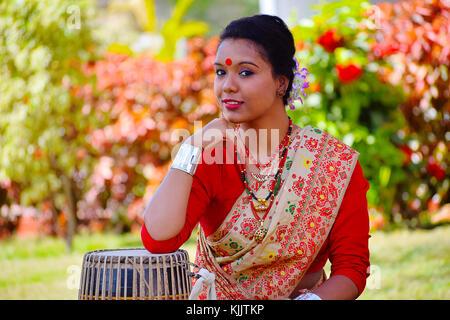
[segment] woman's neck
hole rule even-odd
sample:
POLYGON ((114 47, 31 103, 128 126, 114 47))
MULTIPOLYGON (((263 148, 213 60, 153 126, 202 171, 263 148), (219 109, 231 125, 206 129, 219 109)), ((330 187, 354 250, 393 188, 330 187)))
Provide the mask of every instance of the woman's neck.
POLYGON ((273 154, 278 151, 278 147, 288 132, 289 126, 289 119, 284 109, 276 114, 267 114, 261 117, 248 122, 244 122, 240 124, 239 135, 241 142, 244 142, 251 155, 261 163, 268 161, 273 154))

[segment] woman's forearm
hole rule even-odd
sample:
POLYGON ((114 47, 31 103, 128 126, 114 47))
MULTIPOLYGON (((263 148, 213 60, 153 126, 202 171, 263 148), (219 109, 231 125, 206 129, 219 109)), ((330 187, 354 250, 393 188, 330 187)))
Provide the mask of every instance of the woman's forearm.
MULTIPOLYGON (((167 240, 177 235, 182 229, 185 223, 188 200, 191 190, 193 181, 193 177, 189 174, 183 171, 173 168, 171 168, 158 188, 145 210, 144 217, 145 225, 150 236, 157 241, 167 240)), ((204 140, 194 139, 194 136, 190 136, 184 143, 188 143, 203 149, 204 140)), ((195 135, 200 135, 203 133, 199 132, 195 135)))
MULTIPOLYGON (((193 181, 193 177, 187 173, 177 169, 171 168, 149 203, 145 209, 144 218, 145 225, 150 236, 155 240, 160 241, 167 240, 174 237, 183 229, 186 219, 186 212, 193 181)), ((213 148, 223 143, 223 138, 226 137, 234 141, 234 128, 225 118, 220 118, 213 120, 200 130, 186 139, 183 143, 190 144, 203 150, 213 148)))
POLYGON ((192 185, 193 177, 187 173, 177 169, 170 169, 163 181, 153 196, 146 208, 144 215, 144 219, 145 225, 150 236, 157 241, 161 241, 169 239, 177 235, 182 229, 184 225, 186 217, 186 212, 188 200, 192 185))
MULTIPOLYGON (((193 181, 193 177, 189 174, 183 171, 177 169, 171 168, 153 196, 151 200, 145 209, 144 218, 145 225, 149 234, 154 240, 161 241, 170 239, 176 236, 181 231, 185 224, 187 207, 193 181)), ((217 144, 222 142, 221 138, 204 140, 202 136, 204 134, 200 131, 190 137, 183 143, 190 144, 203 150, 207 148, 213 148, 217 144)))
POLYGON ((317 295, 324 300, 352 300, 358 298, 358 289, 354 282, 349 278, 343 275, 334 275, 325 281, 324 283, 314 290, 312 292, 317 295))

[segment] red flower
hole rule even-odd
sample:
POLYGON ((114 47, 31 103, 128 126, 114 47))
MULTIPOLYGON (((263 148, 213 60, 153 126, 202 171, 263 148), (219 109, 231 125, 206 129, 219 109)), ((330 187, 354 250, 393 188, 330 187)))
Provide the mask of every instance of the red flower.
POLYGON ((297 254, 298 260, 306 256, 307 252, 307 244, 306 246, 305 242, 300 242, 300 244, 296 253, 295 251, 296 256, 297 254))
POLYGON ((327 216, 331 215, 333 211, 332 210, 332 209, 328 207, 324 207, 320 209, 319 214, 322 216, 327 216))
POLYGON ((293 187, 292 188, 296 194, 296 195, 300 196, 301 194, 301 192, 305 184, 304 179, 300 177, 299 177, 297 181, 296 179, 293 183, 293 187))
POLYGON ((345 153, 343 153, 339 154, 339 159, 342 160, 346 161, 350 159, 352 156, 353 155, 347 152, 345 153))
POLYGON ((314 188, 312 192, 312 195, 313 197, 316 201, 316 205, 319 207, 324 207, 328 200, 328 189, 326 186, 322 186, 319 191, 319 187, 314 188))
POLYGON ((311 215, 312 216, 308 216, 302 220, 302 228, 314 238, 319 227, 319 222, 317 218, 315 216, 311 215))
POLYGON ((346 147, 342 142, 338 141, 339 142, 335 142, 334 145, 335 148, 334 151, 340 153, 344 151, 345 151, 346 147))
POLYGON ((446 174, 445 170, 443 170, 439 164, 435 162, 434 158, 432 157, 430 157, 426 166, 427 172, 431 174, 433 176, 439 181, 441 181, 445 178, 446 174))
POLYGON ((284 226, 279 227, 276 233, 277 241, 279 242, 283 239, 286 234, 287 229, 287 225, 282 225, 284 226))
POLYGON ((341 171, 343 172, 339 172, 339 175, 342 180, 345 180, 347 177, 347 175, 345 171, 341 171))
POLYGON ((323 167, 327 176, 331 178, 331 177, 335 177, 340 171, 340 167, 341 163, 342 162, 338 161, 329 160, 324 163, 323 167))
POLYGON ((408 146, 404 145, 398 147, 402 153, 404 153, 406 157, 405 158, 403 162, 403 165, 406 165, 410 163, 411 161, 411 156, 413 152, 408 146))
POLYGON ((336 65, 336 69, 339 78, 342 83, 349 83, 358 79, 361 77, 363 71, 361 67, 355 64, 350 64, 346 66, 341 65, 337 64, 339 65, 336 65))
POLYGON ((316 244, 312 239, 308 239, 308 248, 310 251, 312 256, 316 251, 317 246, 316 244))
POLYGON ((245 218, 241 224, 241 229, 240 233, 246 237, 252 238, 253 234, 254 234, 258 227, 256 220, 252 218, 245 218))
POLYGON ((310 138, 311 139, 307 140, 306 139, 305 146, 308 150, 312 152, 313 151, 317 148, 318 144, 318 139, 310 138))
POLYGON ((343 41, 343 37, 339 37, 336 30, 332 29, 327 31, 319 37, 318 41, 317 41, 327 52, 332 53, 333 53, 336 48, 342 45, 343 41))
POLYGON ((329 192, 330 193, 332 197, 336 199, 338 197, 338 193, 337 188, 333 185, 335 184, 329 184, 328 188, 329 192))

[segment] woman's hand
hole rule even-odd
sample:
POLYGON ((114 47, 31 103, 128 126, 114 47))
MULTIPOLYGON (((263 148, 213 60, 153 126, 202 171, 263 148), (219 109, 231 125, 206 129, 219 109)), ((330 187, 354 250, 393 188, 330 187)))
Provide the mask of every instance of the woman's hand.
POLYGON ((203 150, 213 148, 220 143, 222 143, 224 139, 230 140, 234 143, 236 135, 235 128, 232 123, 225 119, 222 115, 220 117, 215 119, 210 122, 200 130, 199 130, 188 138, 186 139, 185 143, 189 143, 200 148, 203 150))

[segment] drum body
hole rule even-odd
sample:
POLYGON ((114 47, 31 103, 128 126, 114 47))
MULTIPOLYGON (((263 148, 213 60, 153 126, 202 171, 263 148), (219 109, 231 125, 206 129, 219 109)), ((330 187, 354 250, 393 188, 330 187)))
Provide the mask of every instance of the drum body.
POLYGON ((81 278, 78 299, 83 300, 136 300, 140 299, 163 300, 187 300, 192 288, 189 265, 189 257, 186 251, 180 249, 173 253, 161 254, 153 254, 144 249, 137 249, 98 250, 84 253, 81 278))

